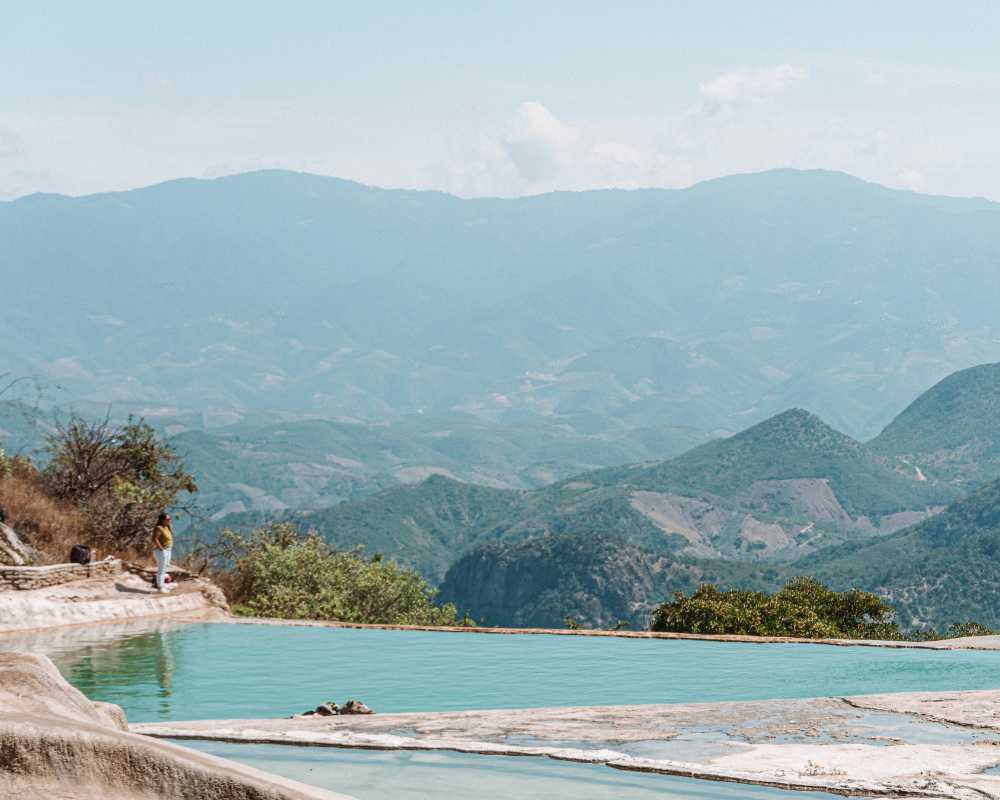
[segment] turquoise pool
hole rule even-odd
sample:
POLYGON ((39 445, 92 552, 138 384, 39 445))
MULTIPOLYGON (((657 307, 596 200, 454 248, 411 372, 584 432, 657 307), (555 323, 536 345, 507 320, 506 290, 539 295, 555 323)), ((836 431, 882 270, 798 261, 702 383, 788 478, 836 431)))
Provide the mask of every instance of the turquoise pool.
POLYGON ((364 752, 326 748, 237 745, 209 742, 183 742, 184 745, 261 769, 365 800, 398 800, 436 798, 452 800, 543 800, 760 800, 832 800, 833 795, 819 792, 789 792, 767 788, 617 771, 603 767, 532 758, 492 757, 451 753, 364 752))
MULTIPOLYGON (((32 638, 30 649, 50 655, 69 680, 92 698, 123 705, 131 721, 272 717, 300 712, 326 700, 361 699, 380 712, 422 711, 522 707, 697 702, 783 698, 920 690, 968 690, 1000 687, 1000 653, 785 644, 757 645, 731 643, 533 635, 460 634, 209 623, 114 632, 96 630, 32 638)), ((24 644, 0 640, 0 647, 25 648, 24 644)))

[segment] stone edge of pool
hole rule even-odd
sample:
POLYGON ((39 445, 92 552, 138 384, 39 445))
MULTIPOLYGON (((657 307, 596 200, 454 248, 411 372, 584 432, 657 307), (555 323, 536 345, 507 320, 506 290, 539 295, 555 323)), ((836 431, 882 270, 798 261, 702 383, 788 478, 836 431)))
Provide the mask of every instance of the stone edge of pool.
POLYGON ((675 633, 644 631, 620 631, 523 628, 369 624, 332 621, 293 620, 234 616, 229 613, 220 591, 208 581, 194 579, 174 594, 163 596, 155 594, 136 576, 123 574, 113 579, 90 579, 75 581, 47 589, 0 592, 0 641, 5 636, 81 626, 97 626, 147 618, 172 618, 180 621, 267 625, 503 635, 541 635, 708 641, 754 644, 814 644, 830 646, 938 650, 1000 650, 1000 636, 970 637, 932 642, 909 642, 878 640, 823 639, 675 633))
POLYGON ((270 625, 298 627, 451 633, 471 633, 501 635, 541 635, 704 641, 755 644, 808 644, 847 647, 871 647, 897 649, 917 649, 947 651, 965 650, 978 651, 1000 651, 1000 635, 992 636, 969 637, 933 642, 917 642, 882 640, 816 639, 793 637, 768 637, 737 635, 694 634, 644 631, 623 631, 526 628, 477 627, 355 623, 335 621, 297 620, 257 617, 244 617, 225 614, 204 621, 238 625, 270 625))
POLYGON ((529 709, 391 714, 362 717, 301 718, 260 720, 213 720, 132 725, 135 732, 160 738, 217 741, 233 743, 379 750, 444 751, 494 756, 531 756, 603 765, 616 769, 803 791, 821 791, 848 796, 983 798, 1000 798, 1000 777, 982 773, 1000 763, 1000 741, 967 740, 942 743, 930 739, 897 743, 879 746, 846 740, 815 743, 814 719, 803 722, 802 716, 830 717, 830 729, 839 731, 853 710, 901 715, 916 726, 944 725, 1000 733, 1000 691, 955 693, 933 692, 826 698, 653 706, 529 709), (725 740, 726 746, 684 760, 628 754, 619 749, 629 742, 660 740, 669 743, 676 734, 670 722, 721 718, 734 719, 733 728, 740 729, 745 720, 767 718, 767 731, 744 745, 725 740), (795 729, 798 741, 772 742, 774 726, 795 729), (559 741, 576 735, 581 741, 559 741))

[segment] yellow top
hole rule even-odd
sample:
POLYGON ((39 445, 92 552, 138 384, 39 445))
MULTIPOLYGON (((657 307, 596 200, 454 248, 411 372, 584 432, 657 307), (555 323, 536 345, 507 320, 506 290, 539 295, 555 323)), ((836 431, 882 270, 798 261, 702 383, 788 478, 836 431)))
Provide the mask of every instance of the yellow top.
POLYGON ((172 548, 173 536, 172 531, 169 526, 164 525, 160 525, 155 528, 153 540, 154 547, 165 550, 172 548))

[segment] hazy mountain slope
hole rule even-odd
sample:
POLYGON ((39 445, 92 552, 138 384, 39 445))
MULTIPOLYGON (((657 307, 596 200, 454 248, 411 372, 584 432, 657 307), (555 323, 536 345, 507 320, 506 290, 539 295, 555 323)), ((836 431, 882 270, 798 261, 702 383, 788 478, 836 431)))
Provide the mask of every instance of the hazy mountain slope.
POLYGON ((516 423, 502 424, 459 413, 434 417, 412 416, 388 425, 334 422, 323 420, 289 420, 264 424, 247 423, 177 434, 170 440, 200 482, 200 505, 212 515, 250 510, 318 508, 402 483, 416 483, 435 473, 498 488, 535 488, 600 464, 621 463, 656 454, 663 456, 676 454, 705 439, 691 430, 665 427, 587 436, 529 419, 516 423))
MULTIPOLYGON (((245 511, 319 508, 395 485, 418 482, 435 473, 498 488, 535 488, 598 466, 674 455, 706 440, 706 436, 692 429, 664 425, 587 435, 534 418, 500 423, 461 413, 409 416, 385 425, 303 418, 291 412, 250 411, 240 423, 224 424, 200 414, 173 414, 155 409, 147 419, 181 455, 200 487, 197 502, 203 517, 245 511)), ((57 409, 40 410, 25 402, 0 402, 0 447, 11 453, 27 452, 44 461, 45 436, 59 419, 65 420, 70 412, 57 409)), ((79 411, 89 418, 102 418, 108 409, 83 408, 79 411)), ((121 414, 115 413, 112 421, 121 421, 121 414)))
POLYGON ((930 477, 951 482, 963 487, 973 487, 1000 476, 1000 363, 980 365, 952 374, 921 395, 889 424, 869 445, 876 452, 895 458, 930 477))
POLYGON ((321 176, 269 171, 205 181, 181 180, 133 191, 72 198, 40 194, 0 204, 0 273, 4 275, 5 313, 0 320, 0 368, 36 373, 80 399, 139 411, 168 408, 234 413, 264 407, 375 421, 460 408, 499 422, 534 414, 583 434, 665 424, 731 432, 791 405, 806 406, 856 436, 875 434, 916 393, 955 369, 1000 358, 1000 333, 994 312, 1000 300, 1000 206, 893 191, 836 173, 779 171, 714 180, 682 191, 556 193, 513 200, 464 200, 433 192, 386 191, 321 176))
POLYGON ((538 534, 571 532, 576 535, 620 536, 661 551, 674 549, 684 540, 669 536, 628 505, 628 498, 613 488, 555 488, 550 491, 503 490, 458 482, 437 474, 416 485, 396 487, 319 510, 304 512, 258 512, 227 515, 213 524, 200 526, 198 534, 212 539, 224 527, 243 530, 270 520, 292 521, 302 530, 316 529, 337 547, 348 548, 363 544, 370 553, 381 553, 420 571, 435 584, 442 579, 449 565, 464 552, 482 543, 502 539, 520 540, 538 534))
POLYGON ((796 563, 793 569, 842 587, 855 586, 883 593, 899 610, 904 624, 919 626, 927 623, 940 627, 951 623, 974 619, 992 627, 1000 626, 1000 480, 989 484, 954 504, 941 514, 918 525, 872 543, 832 548, 796 563))
POLYGON ((607 628, 624 619, 632 629, 646 629, 652 609, 678 591, 691 591, 703 582, 759 588, 774 588, 781 570, 737 564, 675 559, 659 556, 620 539, 585 536, 541 536, 517 543, 501 542, 484 545, 464 555, 449 570, 441 588, 441 598, 491 625, 562 628, 567 615, 586 627, 607 628))

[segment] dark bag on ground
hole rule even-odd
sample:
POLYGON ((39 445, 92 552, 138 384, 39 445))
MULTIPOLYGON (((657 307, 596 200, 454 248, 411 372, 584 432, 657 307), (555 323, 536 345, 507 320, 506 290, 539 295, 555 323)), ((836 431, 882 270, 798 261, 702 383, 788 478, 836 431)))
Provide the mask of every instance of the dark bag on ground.
POLYGON ((71 550, 69 559, 71 563, 86 565, 91 562, 91 549, 82 545, 74 545, 71 550))

